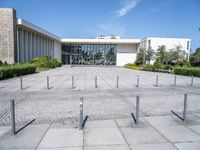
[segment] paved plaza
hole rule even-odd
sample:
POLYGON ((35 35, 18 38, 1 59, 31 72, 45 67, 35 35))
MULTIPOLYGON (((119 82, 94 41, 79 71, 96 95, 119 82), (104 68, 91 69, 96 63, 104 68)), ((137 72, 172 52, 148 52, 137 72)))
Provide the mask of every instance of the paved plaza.
POLYGON ((176 86, 174 86, 174 75, 161 73, 139 71, 118 67, 89 66, 81 67, 62 66, 62 67, 22 77, 23 89, 20 89, 20 77, 0 81, 0 149, 39 149, 80 150, 78 149, 93 150, 107 149, 124 150, 154 150, 161 149, 172 150, 176 149, 183 150, 189 149, 194 150, 200 150, 200 78, 193 78, 193 86, 191 86, 191 77, 180 76, 176 76, 176 86), (10 130, 11 119, 10 112, 10 100, 15 99, 16 119, 16 123, 18 128, 25 124, 31 120, 36 119, 32 124, 14 136, 10 130), (88 120, 84 129, 79 131, 79 107, 80 97, 83 97, 84 114, 89 116, 88 120), (188 109, 187 120, 184 122, 171 114, 170 109, 182 115, 183 107, 184 94, 188 94, 188 109), (137 94, 140 98, 140 123, 138 126, 134 124, 131 113, 135 111, 137 94), (47 89, 47 76, 49 76, 49 89, 47 89), (157 74, 158 76, 158 87, 155 86, 157 74), (139 77, 139 87, 135 87, 138 83, 137 77, 139 77), (74 76, 74 85, 72 88, 72 79, 74 76), (119 80, 117 89, 117 75, 119 80), (95 88, 95 77, 97 80, 95 88))

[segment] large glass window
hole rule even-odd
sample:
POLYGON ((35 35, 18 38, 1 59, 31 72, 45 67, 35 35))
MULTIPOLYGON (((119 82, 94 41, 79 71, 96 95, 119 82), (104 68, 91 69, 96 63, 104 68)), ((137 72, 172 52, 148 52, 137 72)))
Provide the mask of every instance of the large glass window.
POLYGON ((62 59, 63 63, 68 64, 74 64, 97 65, 116 65, 116 59, 117 45, 115 44, 81 44, 67 43, 63 43, 62 46, 62 59))

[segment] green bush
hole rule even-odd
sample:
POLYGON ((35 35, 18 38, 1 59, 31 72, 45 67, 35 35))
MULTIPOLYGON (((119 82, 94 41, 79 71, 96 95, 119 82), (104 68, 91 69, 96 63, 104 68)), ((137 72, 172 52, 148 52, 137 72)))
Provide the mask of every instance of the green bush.
POLYGON ((190 67, 191 66, 189 62, 186 60, 185 59, 177 61, 176 65, 183 67, 190 67))
POLYGON ((19 64, 19 65, 3 66, 0 67, 0 80, 3 79, 5 79, 19 76, 28 74, 35 73, 36 70, 36 66, 31 64, 19 64))
POLYGON ((58 67, 62 66, 62 62, 59 60, 55 58, 53 59, 52 60, 52 64, 54 68, 57 67, 58 67))
POLYGON ((145 71, 159 72, 166 73, 170 73, 170 71, 168 68, 167 70, 162 67, 159 68, 158 69, 156 65, 145 65, 143 69, 145 71))
POLYGON ((42 68, 53 68, 60 67, 62 64, 63 63, 59 60, 55 58, 51 58, 50 56, 41 56, 43 57, 38 57, 31 60, 30 63, 35 64, 37 67, 42 68))
POLYGON ((184 67, 186 68, 182 67, 176 67, 178 68, 174 68, 174 74, 188 76, 193 76, 200 77, 200 68, 190 68, 184 67))

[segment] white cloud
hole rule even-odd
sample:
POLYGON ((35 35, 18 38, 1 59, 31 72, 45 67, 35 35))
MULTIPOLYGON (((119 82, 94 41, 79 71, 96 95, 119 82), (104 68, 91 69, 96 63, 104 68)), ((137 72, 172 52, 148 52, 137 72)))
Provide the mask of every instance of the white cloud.
POLYGON ((117 11, 117 16, 119 16, 120 17, 125 15, 137 6, 137 4, 142 0, 130 0, 126 3, 125 3, 123 7, 118 10, 117 11))

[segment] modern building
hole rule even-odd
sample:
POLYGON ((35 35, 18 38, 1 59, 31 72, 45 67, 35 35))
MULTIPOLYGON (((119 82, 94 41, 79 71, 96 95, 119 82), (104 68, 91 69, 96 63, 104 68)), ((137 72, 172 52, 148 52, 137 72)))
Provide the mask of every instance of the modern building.
POLYGON ((150 48, 154 50, 157 50, 159 47, 160 46, 164 45, 166 48, 166 50, 170 50, 175 49, 179 46, 181 49, 185 51, 186 55, 186 59, 189 59, 190 49, 190 47, 191 39, 185 38, 169 38, 147 37, 149 38, 145 38, 141 40, 140 44, 140 48, 145 49, 150 49, 150 48))
POLYGON ((115 35, 107 36, 102 35, 96 38, 92 39, 75 39, 61 38, 45 30, 22 19, 17 19, 15 10, 11 8, 0 8, 0 60, 5 61, 10 64, 15 63, 22 63, 27 62, 36 57, 43 56, 51 56, 57 58, 61 60, 66 64, 74 64, 97 65, 113 65, 122 66, 128 63, 132 63, 135 61, 137 52, 139 48, 146 48, 151 47, 156 49, 160 45, 166 45, 167 48, 171 48, 176 45, 183 47, 183 50, 187 52, 189 57, 190 42, 192 41, 189 39, 180 39, 158 38, 146 38, 142 40, 140 39, 120 39, 120 37, 115 35))

